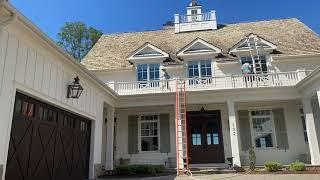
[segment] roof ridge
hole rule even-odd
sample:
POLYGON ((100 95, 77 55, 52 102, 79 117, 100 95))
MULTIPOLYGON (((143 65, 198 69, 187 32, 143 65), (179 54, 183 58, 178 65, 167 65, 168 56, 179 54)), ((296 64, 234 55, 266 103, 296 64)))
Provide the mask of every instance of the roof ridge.
MULTIPOLYGON (((271 21, 289 20, 296 20, 301 21, 295 17, 285 17, 283 18, 279 18, 269 19, 261 20, 249 21, 245 21, 229 23, 224 24, 222 24, 226 26, 231 25, 241 24, 252 23, 266 22, 271 21)), ((107 34, 103 34, 103 36, 112 36, 116 35, 131 34, 143 33, 147 32, 164 31, 172 31, 175 29, 154 29, 152 30, 137 31, 125 32, 116 32, 107 34)))

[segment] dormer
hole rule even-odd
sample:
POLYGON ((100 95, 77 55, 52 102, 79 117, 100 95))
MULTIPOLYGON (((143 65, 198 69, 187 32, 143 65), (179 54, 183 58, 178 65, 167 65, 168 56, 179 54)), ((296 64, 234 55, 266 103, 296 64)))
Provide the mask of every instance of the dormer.
POLYGON ((148 42, 147 42, 137 49, 130 54, 127 58, 127 60, 134 64, 140 63, 157 62, 161 63, 159 62, 166 60, 169 56, 169 54, 152 44, 148 42))
POLYGON ((177 56, 183 59, 187 58, 198 57, 205 57, 203 56, 210 57, 214 57, 219 55, 222 51, 221 49, 200 38, 197 38, 186 46, 177 52, 177 56))
POLYGON ((215 11, 211 11, 207 13, 203 13, 202 8, 203 7, 194 0, 192 0, 192 1, 187 7, 187 11, 186 15, 183 15, 175 14, 175 31, 176 33, 185 32, 197 31, 206 30, 216 30, 217 28, 216 15, 215 11))
POLYGON ((244 54, 248 54, 253 53, 254 55, 259 54, 268 54, 277 49, 277 46, 273 43, 255 34, 252 33, 246 36, 246 37, 236 44, 230 49, 229 54, 238 55, 244 54))

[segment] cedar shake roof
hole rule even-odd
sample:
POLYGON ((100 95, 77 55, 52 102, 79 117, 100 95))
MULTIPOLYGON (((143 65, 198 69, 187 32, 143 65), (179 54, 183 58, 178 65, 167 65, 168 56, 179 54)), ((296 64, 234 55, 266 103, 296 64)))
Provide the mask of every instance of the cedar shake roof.
POLYGON ((236 58, 228 54, 229 50, 246 36, 251 33, 255 34, 268 41, 276 45, 278 49, 272 56, 300 55, 305 54, 320 54, 320 39, 318 35, 297 19, 292 18, 290 19, 283 19, 240 23, 224 25, 216 30, 190 32, 175 34, 174 29, 167 29, 151 31, 126 33, 120 33, 107 35, 103 35, 93 48, 87 55, 82 62, 89 70, 118 69, 129 68, 133 65, 126 59, 130 54, 147 42, 152 44, 169 54, 170 58, 165 61, 163 65, 181 64, 182 60, 177 57, 176 53, 184 47, 196 39, 200 38, 222 49, 222 54, 218 55, 218 60, 236 60, 236 58))

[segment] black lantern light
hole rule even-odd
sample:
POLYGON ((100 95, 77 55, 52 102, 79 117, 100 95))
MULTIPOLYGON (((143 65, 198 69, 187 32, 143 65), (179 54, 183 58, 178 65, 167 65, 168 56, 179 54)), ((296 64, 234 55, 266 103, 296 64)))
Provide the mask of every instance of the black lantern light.
POLYGON ((84 90, 82 86, 81 86, 79 81, 80 81, 79 77, 77 76, 78 77, 74 78, 74 82, 72 84, 68 85, 67 99, 68 98, 72 98, 76 99, 80 97, 83 91, 84 90))

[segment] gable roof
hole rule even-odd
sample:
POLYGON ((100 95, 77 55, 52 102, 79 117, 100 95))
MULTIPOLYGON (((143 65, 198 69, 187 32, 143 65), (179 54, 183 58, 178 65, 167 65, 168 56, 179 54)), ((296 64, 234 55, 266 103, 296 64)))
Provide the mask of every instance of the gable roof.
POLYGON ((228 54, 230 48, 242 40, 248 34, 253 33, 269 42, 277 45, 277 52, 274 56, 298 55, 305 54, 320 54, 320 40, 319 36, 298 20, 294 18, 290 19, 283 19, 242 23, 232 24, 228 24, 214 31, 200 31, 175 34, 174 29, 170 29, 151 31, 113 34, 107 35, 103 35, 94 47, 87 55, 82 62, 87 68, 92 70, 115 69, 131 68, 132 66, 126 59, 128 55, 147 42, 149 42, 155 46, 166 52, 170 55, 170 59, 166 60, 164 65, 173 64, 180 64, 183 62, 177 57, 176 53, 195 39, 200 38, 211 44, 216 46, 222 49, 221 59, 226 58, 229 60, 237 60, 228 54))
POLYGON ((216 45, 211 44, 200 38, 198 38, 194 40, 181 49, 176 53, 178 57, 179 56, 188 54, 199 53, 206 53, 210 52, 215 53, 220 53, 222 52, 221 48, 214 46, 216 45))
POLYGON ((139 58, 156 57, 162 57, 166 58, 170 55, 159 48, 155 46, 148 42, 147 42, 141 46, 130 54, 127 58, 129 60, 133 60, 139 58))
MULTIPOLYGON (((257 46, 258 47, 262 46, 267 49, 273 50, 277 49, 277 45, 273 44, 273 43, 266 40, 261 37, 258 36, 258 35, 251 33, 246 37, 242 39, 242 40, 232 47, 230 48, 229 53, 230 54, 235 53, 233 52, 247 50, 249 47, 248 43, 248 39, 246 38, 252 39, 250 38, 255 38, 259 39, 259 43, 258 41, 257 46)), ((249 40, 249 44, 250 42, 252 40, 249 40)))

